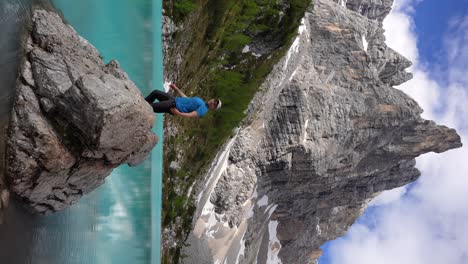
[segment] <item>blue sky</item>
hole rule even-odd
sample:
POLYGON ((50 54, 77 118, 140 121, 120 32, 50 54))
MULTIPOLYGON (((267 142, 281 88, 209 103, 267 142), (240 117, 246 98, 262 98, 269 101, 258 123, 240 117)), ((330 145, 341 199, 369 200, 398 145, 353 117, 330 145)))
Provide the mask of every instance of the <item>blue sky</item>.
POLYGON ((423 0, 423 1, 415 5, 415 12, 412 17, 413 17, 415 25, 415 29, 418 36, 418 48, 420 52, 422 62, 429 65, 434 62, 442 64, 445 63, 444 58, 443 38, 449 27, 449 21, 455 17, 460 17, 468 14, 468 0, 451 0, 447 1, 435 0, 423 0))
MULTIPOLYGON (((437 263, 468 264, 468 203, 466 199, 468 192, 468 146, 441 154, 427 154, 417 159, 417 166, 422 172, 421 178, 409 186, 388 192, 376 199, 345 236, 323 246, 324 254, 319 260, 319 264, 414 264, 437 263)), ((414 64, 410 70, 414 75, 414 79, 398 88, 403 90, 418 101, 425 111, 423 117, 457 129, 464 144, 468 134, 468 0, 395 0, 394 10, 384 23, 388 45, 412 60, 414 64)))

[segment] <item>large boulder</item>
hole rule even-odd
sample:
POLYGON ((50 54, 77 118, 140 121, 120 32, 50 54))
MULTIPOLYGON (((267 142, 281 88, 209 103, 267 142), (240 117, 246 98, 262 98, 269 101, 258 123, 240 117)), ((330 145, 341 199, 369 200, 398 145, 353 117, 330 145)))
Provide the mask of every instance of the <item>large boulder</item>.
POLYGON ((31 30, 26 37, 24 61, 21 65, 17 86, 16 97, 10 120, 7 143, 7 160, 6 177, 11 191, 18 196, 34 211, 40 213, 48 213, 62 210, 77 201, 80 197, 101 185, 114 168, 125 163, 133 166, 142 162, 157 142, 157 137, 151 130, 155 122, 155 115, 135 85, 121 69, 115 60, 105 65, 98 51, 69 25, 65 24, 56 13, 38 9, 33 12, 31 30))

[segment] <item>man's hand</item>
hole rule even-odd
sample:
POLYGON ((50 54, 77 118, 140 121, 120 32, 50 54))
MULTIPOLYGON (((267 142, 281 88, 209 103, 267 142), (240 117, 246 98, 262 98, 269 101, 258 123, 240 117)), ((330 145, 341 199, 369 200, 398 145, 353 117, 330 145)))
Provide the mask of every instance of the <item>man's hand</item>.
POLYGON ((181 115, 181 113, 178 109, 174 107, 175 108, 172 108, 170 109, 172 113, 173 114, 179 116, 181 115))
POLYGON ((170 84, 169 86, 172 90, 176 92, 182 97, 188 97, 174 84, 170 84))

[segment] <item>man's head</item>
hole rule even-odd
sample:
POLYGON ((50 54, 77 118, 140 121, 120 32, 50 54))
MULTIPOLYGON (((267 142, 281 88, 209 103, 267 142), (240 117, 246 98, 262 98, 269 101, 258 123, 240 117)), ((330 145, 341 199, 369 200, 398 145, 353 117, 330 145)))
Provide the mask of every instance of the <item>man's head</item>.
POLYGON ((218 99, 210 99, 207 104, 208 104, 208 108, 212 110, 221 108, 221 101, 218 99))

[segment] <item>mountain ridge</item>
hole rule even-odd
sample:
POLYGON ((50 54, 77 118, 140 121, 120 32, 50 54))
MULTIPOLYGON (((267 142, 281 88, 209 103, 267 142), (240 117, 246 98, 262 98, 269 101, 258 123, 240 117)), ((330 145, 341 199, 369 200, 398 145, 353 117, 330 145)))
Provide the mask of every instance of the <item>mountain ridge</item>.
POLYGON ((250 106, 248 121, 218 155, 199 191, 193 228, 183 252, 187 256, 182 263, 316 263, 323 243, 343 235, 360 215, 372 199, 381 192, 408 184, 419 177, 420 173, 415 167, 415 157, 431 151, 439 153, 462 145, 456 131, 420 117, 422 110, 415 101, 403 92, 393 87, 411 79, 412 75, 405 71, 412 63, 386 45, 382 21, 390 11, 392 1, 355 0, 341 1, 317 0, 306 13, 297 38, 286 55, 270 74, 250 106))

